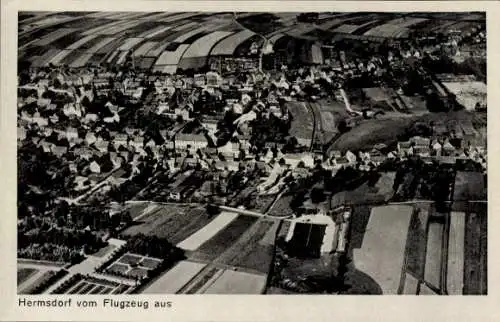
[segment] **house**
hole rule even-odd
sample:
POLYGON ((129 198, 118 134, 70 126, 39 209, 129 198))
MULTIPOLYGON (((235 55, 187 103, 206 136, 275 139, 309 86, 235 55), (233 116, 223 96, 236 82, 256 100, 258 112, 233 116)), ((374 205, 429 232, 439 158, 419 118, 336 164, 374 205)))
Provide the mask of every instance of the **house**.
POLYGON ((58 157, 61 157, 67 153, 68 149, 67 147, 59 146, 55 145, 53 146, 52 147, 52 153, 58 157))
POLYGON ((443 145, 442 150, 442 154, 445 156, 452 156, 455 152, 456 150, 454 146, 448 141, 446 141, 443 145))
POLYGON ((96 161, 92 161, 89 166, 90 171, 93 173, 100 173, 100 170, 101 172, 100 166, 96 161))
POLYGON ((51 103, 51 99, 39 98, 37 101, 37 105, 40 107, 46 107, 51 103))
POLYGON ((429 147, 430 145, 430 139, 421 137, 420 136, 416 136, 412 138, 409 141, 413 143, 415 147, 429 147))
POLYGON ((38 142, 38 146, 42 148, 42 150, 46 153, 50 153, 52 150, 53 146, 55 146, 55 144, 49 142, 44 139, 43 139, 38 142))
POLYGON ((81 147, 73 149, 74 156, 75 155, 82 158, 82 159, 89 160, 93 155, 93 151, 90 149, 86 147, 81 147))
POLYGON ((91 145, 97 141, 97 139, 96 135, 92 132, 87 132, 87 133, 84 140, 85 140, 85 143, 90 146, 91 145))
POLYGON ((225 146, 219 147, 218 146, 217 151, 222 154, 225 158, 237 158, 239 154, 239 146, 240 146, 238 142, 234 142, 228 141, 225 146))
POLYGON ((414 150, 414 154, 418 155, 422 157, 430 156, 431 152, 431 149, 427 146, 416 146, 412 149, 414 150))
POLYGON ((203 127, 209 131, 211 133, 215 133, 217 130, 218 124, 218 120, 216 119, 211 118, 209 119, 204 119, 202 122, 203 127))
POLYGON ((334 159, 332 162, 334 164, 334 168, 337 169, 338 169, 350 166, 351 164, 351 163, 344 155, 343 157, 339 157, 334 159))
POLYGON ((127 135, 122 133, 117 133, 119 134, 116 134, 113 140, 113 146, 117 149, 121 146, 126 147, 128 143, 128 137, 127 135))
POLYGON ((345 155, 345 156, 350 163, 352 164, 356 163, 357 159, 355 154, 348 150, 345 155))
POLYGON ((337 158, 342 156, 342 155, 341 151, 337 150, 332 150, 331 152, 330 150, 329 157, 332 158, 337 158))
POLYGON ((124 157, 123 159, 117 152, 110 152, 110 159, 113 164, 113 167, 118 167, 125 163, 124 157))
POLYGON ((19 141, 23 141, 26 137, 27 136, 26 131, 24 127, 17 127, 17 140, 19 141))
POLYGON ((442 152, 442 146, 439 142, 435 140, 432 145, 432 149, 435 155, 437 156, 441 156, 442 152))
POLYGON ((200 134, 196 134, 178 133, 174 138, 175 149, 185 150, 189 147, 193 148, 194 149, 202 149, 208 146, 208 142, 206 137, 205 136, 205 135, 200 134))
POLYGON ((295 154, 287 154, 283 156, 284 159, 286 164, 288 165, 293 169, 297 167, 301 162, 303 163, 305 167, 310 168, 314 167, 314 159, 311 153, 297 153, 295 154))
POLYGON ((129 159, 129 152, 127 151, 120 151, 119 154, 119 156, 123 158, 126 161, 130 160, 129 159))
POLYGON ((132 146, 133 146, 137 149, 142 148, 144 144, 144 138, 141 136, 135 136, 133 140, 130 142, 132 146))
POLYGON ((407 155, 410 151, 412 148, 412 146, 411 142, 407 141, 403 142, 398 142, 397 147, 398 153, 401 155, 407 155))
POLYGON ((206 85, 206 80, 205 75, 201 74, 197 74, 195 75, 194 76, 194 85, 198 87, 202 87, 206 85))
POLYGON ((137 130, 133 128, 127 127, 125 127, 124 130, 127 135, 133 135, 135 134, 137 130))
POLYGON ((82 112, 80 108, 78 107, 73 103, 69 103, 63 106, 63 114, 67 116, 68 117, 80 117, 82 116, 82 112))
POLYGON ((65 136, 68 141, 78 139, 79 135, 78 134, 78 130, 76 128, 72 127, 68 127, 65 132, 65 136))
POLYGON ((53 124, 54 124, 58 123, 59 119, 59 117, 55 114, 54 114, 49 117, 49 121, 53 124))
POLYGON ((106 123, 116 123, 120 122, 120 118, 118 114, 116 113, 114 113, 113 116, 107 117, 106 117, 102 120, 106 123))
POLYGON ((39 115, 41 114, 39 112, 35 112, 31 120, 33 124, 34 123, 35 123, 40 127, 44 127, 48 125, 48 119, 39 115))
POLYGON ((199 163, 198 159, 197 159, 193 157, 185 157, 182 163, 182 167, 193 168, 195 168, 198 164, 199 163))

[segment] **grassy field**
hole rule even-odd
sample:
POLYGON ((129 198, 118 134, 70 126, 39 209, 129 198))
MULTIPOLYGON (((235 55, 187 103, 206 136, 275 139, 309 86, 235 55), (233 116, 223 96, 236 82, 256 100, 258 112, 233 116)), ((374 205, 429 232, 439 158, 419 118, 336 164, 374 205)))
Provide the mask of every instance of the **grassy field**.
POLYGON ((217 260, 217 263, 254 270, 266 274, 268 273, 273 254, 273 245, 262 245, 259 243, 274 224, 270 221, 260 221, 248 230, 248 232, 217 260))
POLYGON ((383 143, 389 145, 396 142, 399 135, 404 135, 407 129, 417 122, 428 125, 432 122, 438 123, 439 122, 447 123, 454 120, 460 124, 465 123, 472 123, 475 128, 486 127, 486 116, 479 113, 474 113, 463 111, 457 111, 445 113, 428 113, 421 115, 415 115, 407 117, 399 117, 396 115, 389 118, 368 120, 363 121, 358 125, 349 131, 340 136, 329 148, 335 150, 354 150, 371 148, 374 144, 383 143))
POLYGON ((249 274, 249 273, 234 271, 230 270, 226 270, 205 292, 205 294, 260 294, 263 292, 266 282, 266 276, 264 275, 249 274))
POLYGON ((330 149, 343 151, 348 150, 368 149, 374 147, 372 146, 378 143, 384 143, 388 145, 396 143, 398 136, 403 134, 413 121, 407 118, 400 118, 396 119, 372 120, 364 121, 349 131, 341 135, 330 147, 330 149))
POLYGON ((269 207, 275 199, 276 195, 261 195, 257 198, 255 207, 251 209, 253 211, 263 213, 268 210, 269 207))
POLYGON ((219 256, 239 239, 245 231, 253 225, 257 221, 258 217, 250 216, 240 215, 228 225, 224 229, 220 231, 213 237, 199 247, 194 253, 194 257, 205 260, 213 260, 219 256))
POLYGON ((238 213, 228 212, 222 212, 211 220, 208 224, 177 244, 177 247, 181 248, 188 251, 196 251, 199 247, 212 238, 220 231, 226 227, 234 220, 238 217, 238 213))
POLYGON ((322 144, 328 143, 335 135, 338 132, 337 127, 339 120, 343 118, 339 110, 344 107, 342 107, 333 102, 327 103, 311 102, 310 105, 315 113, 316 125, 316 133, 320 136, 322 144))
POLYGON ((290 131, 289 132, 291 136, 294 136, 298 139, 302 139, 309 140, 312 138, 312 134, 314 126, 313 121, 313 117, 311 113, 305 105, 305 103, 299 102, 288 102, 287 106, 293 118, 290 131))
POLYGON ((353 251, 353 262, 356 269, 372 278, 380 287, 384 294, 396 294, 399 287, 404 260, 405 247, 411 218, 413 213, 413 208, 409 206, 386 206, 382 207, 377 207, 372 210, 362 242, 362 247, 353 251))
POLYGON ((444 231, 444 227, 443 223, 439 222, 432 222, 432 220, 429 224, 427 240, 427 249, 425 263, 425 271, 424 278, 426 282, 432 285, 437 288, 440 288, 441 284, 441 280, 442 258, 443 247, 442 240, 444 231))
POLYGON ((455 200, 453 205, 453 209, 457 211, 466 211, 467 207, 466 203, 469 200, 487 200, 487 193, 484 178, 482 174, 478 172, 457 172, 455 179, 454 193, 453 200, 455 200))
POLYGON ((290 206, 290 204, 294 197, 292 194, 284 194, 278 200, 270 210, 268 214, 272 216, 281 216, 285 217, 293 214, 294 213, 290 206))
POLYGON ((465 249, 464 260, 464 294, 487 294, 487 203, 473 203, 469 204, 470 212, 466 213, 465 249))
POLYGON ((407 243, 407 264, 406 271, 410 273, 414 276, 423 279, 424 275, 427 241, 427 226, 429 218, 433 211, 433 207, 431 203, 425 204, 419 203, 414 206, 417 207, 417 211, 413 216, 411 220, 407 243))
POLYGON ((33 275, 37 273, 38 271, 37 269, 31 268, 18 268, 17 271, 17 284, 19 285, 21 284, 33 275))

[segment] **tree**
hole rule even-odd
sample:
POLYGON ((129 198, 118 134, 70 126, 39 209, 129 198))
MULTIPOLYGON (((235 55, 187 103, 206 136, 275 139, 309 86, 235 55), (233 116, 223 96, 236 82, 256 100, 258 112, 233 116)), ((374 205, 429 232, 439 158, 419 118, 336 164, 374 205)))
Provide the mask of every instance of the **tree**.
POLYGON ((311 191, 310 197, 312 202, 316 204, 320 203, 326 200, 326 195, 325 197, 324 189, 314 187, 311 191))
POLYGON ((210 217, 212 217, 219 214, 221 211, 219 206, 214 204, 208 204, 206 208, 208 213, 210 217))

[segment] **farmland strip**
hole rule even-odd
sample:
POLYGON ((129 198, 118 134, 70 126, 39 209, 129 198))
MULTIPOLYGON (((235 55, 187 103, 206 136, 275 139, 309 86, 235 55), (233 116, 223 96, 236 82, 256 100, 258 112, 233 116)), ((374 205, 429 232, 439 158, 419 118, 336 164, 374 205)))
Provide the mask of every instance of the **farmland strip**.
POLYGON ((101 285, 97 285, 91 292, 88 293, 91 294, 98 294, 103 290, 105 289, 105 286, 101 285))
POLYGON ((228 225, 223 230, 218 232, 215 236, 206 242, 197 249, 197 253, 211 260, 215 259, 223 252, 228 248, 228 245, 232 245, 253 223, 257 221, 258 217, 240 215, 228 225))
POLYGON ((459 295, 463 294, 464 263, 465 232, 465 212, 451 212, 450 225, 448 260, 447 288, 450 295, 459 295))
POLYGON ((94 284, 85 282, 82 283, 85 283, 85 287, 84 287, 77 293, 80 294, 86 294, 97 285, 94 284))
POLYGON ((179 291, 182 287, 192 280, 192 279, 207 265, 189 261, 181 261, 171 269, 163 274, 160 278, 146 288, 143 292, 145 294, 174 294, 179 291))
POLYGON ((225 228, 239 216, 235 213, 223 212, 217 216, 217 217, 204 227, 183 241, 178 244, 177 243, 177 247, 187 250, 196 250, 203 244, 213 237, 220 231, 225 228))
POLYGON ((214 278, 214 276, 216 280, 221 274, 222 276, 223 270, 216 268, 210 268, 207 273, 203 274, 201 274, 202 276, 189 288, 185 294, 192 294, 201 293, 203 292, 202 288, 204 289, 213 283, 214 278))

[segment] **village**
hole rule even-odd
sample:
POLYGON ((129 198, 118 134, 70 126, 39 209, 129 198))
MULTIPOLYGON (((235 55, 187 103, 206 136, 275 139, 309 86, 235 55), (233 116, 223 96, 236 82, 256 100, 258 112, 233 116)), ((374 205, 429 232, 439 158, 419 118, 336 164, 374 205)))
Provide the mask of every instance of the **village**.
MULTIPOLYGON (((270 55, 261 55, 254 31, 240 30, 231 36, 219 30, 209 34, 206 64, 198 64, 204 48, 186 43, 181 60, 177 49, 163 51, 154 64, 144 69, 145 50, 136 42, 136 51, 117 50, 99 64, 77 61, 64 65, 64 55, 36 59, 19 71, 18 83, 18 212, 19 260, 27 271, 41 261, 58 268, 35 286, 21 282, 20 291, 58 294, 155 293, 250 293, 317 292, 342 293, 343 275, 339 273, 321 289, 296 277, 312 273, 304 265, 319 258, 330 262, 328 274, 344 269, 353 258, 353 227, 357 227, 359 205, 370 205, 368 215, 379 207, 393 207, 393 203, 431 202, 436 213, 465 212, 467 208, 453 209, 452 203, 486 200, 487 164, 486 125, 486 87, 483 76, 462 66, 464 53, 485 43, 485 31, 474 21, 467 37, 463 39, 450 29, 437 47, 430 37, 393 39, 390 44, 366 37, 377 44, 377 54, 366 55, 363 48, 346 50, 361 39, 346 36, 334 50, 307 42, 299 56, 285 59, 277 44, 270 55), (458 74, 432 67, 449 58, 465 70, 458 74), (242 282, 230 290, 230 281, 244 279, 255 282, 242 282), (245 42, 246 52, 234 53, 245 42)), ((414 210, 401 209, 410 223, 414 210)), ((397 287, 389 286, 383 292, 395 292, 397 287)), ((444 288, 434 287, 435 294, 444 288)))

